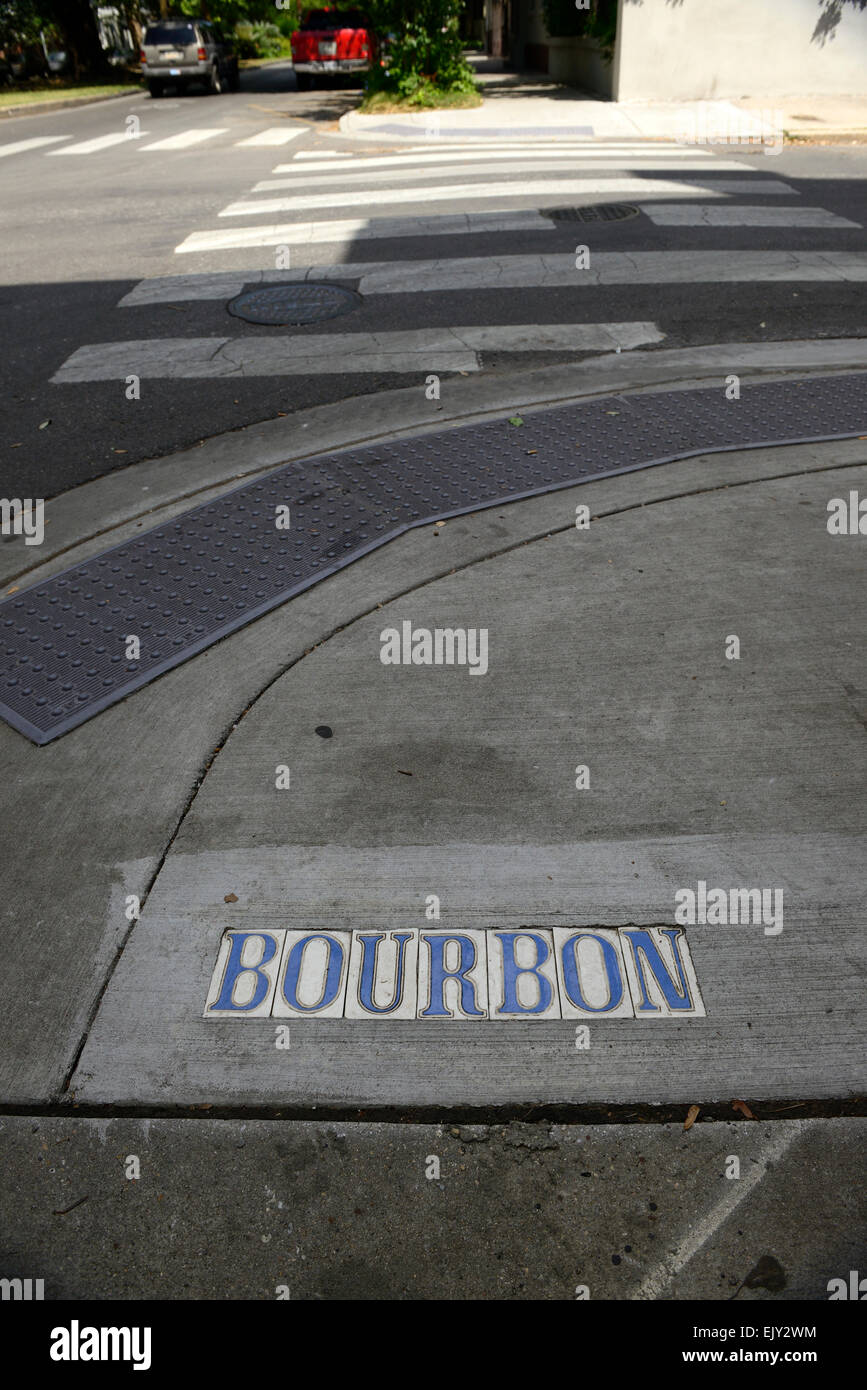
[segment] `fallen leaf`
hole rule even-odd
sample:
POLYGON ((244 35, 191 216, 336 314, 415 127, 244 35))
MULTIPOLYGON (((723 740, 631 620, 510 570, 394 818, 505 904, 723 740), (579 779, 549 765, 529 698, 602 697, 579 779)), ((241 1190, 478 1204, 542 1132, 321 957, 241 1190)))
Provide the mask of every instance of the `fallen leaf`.
POLYGON ((403 775, 409 776, 413 776, 413 772, 400 769, 396 770, 403 775))
POLYGON ((77 1208, 89 1199, 89 1194, 86 1194, 66 1208, 62 1209, 57 1209, 53 1211, 53 1215, 65 1215, 77 1208))
POLYGON ((528 450, 526 451, 527 455, 535 455, 537 454, 537 450, 533 449, 532 450, 528 450))
POLYGON ((128 451, 125 449, 119 449, 115 448, 111 451, 117 454, 126 454, 128 451))
POLYGON ((22 443, 18 442, 20 443, 14 443, 9 446, 9 447, 14 448, 23 447, 22 443))
POLYGON ((510 417, 508 423, 514 426, 522 426, 524 422, 521 416, 514 416, 514 417, 510 417))
POLYGON ((436 528, 437 527, 443 527, 446 523, 442 520, 435 523, 436 528))
POLYGON ((697 1105, 690 1106, 682 1129, 687 1132, 694 1124, 697 1117, 700 1112, 700 1107, 697 1105))
POLYGON ((224 896, 224 902, 229 903, 233 903, 238 901, 238 897, 234 893, 230 893, 224 896))
POLYGON ((732 1107, 737 1111, 743 1115, 745 1119, 755 1120, 756 1117, 747 1104, 740 1100, 732 1100, 732 1107))
POLYGON ((620 412, 618 411, 606 411, 605 414, 611 416, 616 416, 620 414, 620 412))
POLYGON ((43 430, 48 427, 51 423, 51 419, 47 419, 41 423, 38 427, 39 430, 43 430))

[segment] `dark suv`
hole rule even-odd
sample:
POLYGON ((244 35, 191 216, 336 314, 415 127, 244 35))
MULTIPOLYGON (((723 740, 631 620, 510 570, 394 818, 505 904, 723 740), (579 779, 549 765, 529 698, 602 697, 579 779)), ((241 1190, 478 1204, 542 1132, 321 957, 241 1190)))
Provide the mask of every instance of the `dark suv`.
POLYGON ((152 97, 161 97, 166 84, 170 83, 182 90, 190 83, 201 83, 210 94, 218 94, 227 89, 237 91, 239 84, 238 58, 232 46, 212 23, 201 20, 166 20, 148 25, 144 36, 141 57, 142 72, 152 97))

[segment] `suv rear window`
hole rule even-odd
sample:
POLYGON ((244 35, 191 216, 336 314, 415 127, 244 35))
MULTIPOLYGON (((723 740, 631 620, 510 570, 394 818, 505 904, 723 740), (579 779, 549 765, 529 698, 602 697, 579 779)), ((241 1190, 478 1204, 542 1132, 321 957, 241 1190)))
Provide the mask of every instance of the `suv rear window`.
POLYGON ((359 10, 336 11, 319 9, 310 11, 302 16, 301 31, 340 29, 358 29, 367 27, 365 18, 359 10))
POLYGON ((145 45, 177 45, 182 46, 197 43, 196 31, 192 25, 172 24, 149 25, 144 40, 145 45))

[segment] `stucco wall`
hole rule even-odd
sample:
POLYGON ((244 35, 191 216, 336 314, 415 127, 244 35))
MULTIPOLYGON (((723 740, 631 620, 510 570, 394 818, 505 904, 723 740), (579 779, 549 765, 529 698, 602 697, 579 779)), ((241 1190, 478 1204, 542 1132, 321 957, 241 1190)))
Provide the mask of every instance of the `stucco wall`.
POLYGON ((642 99, 676 100, 749 97, 758 100, 799 94, 855 95, 867 92, 867 8, 860 9, 856 0, 620 0, 617 49, 614 68, 614 97, 619 100, 642 99))
POLYGON ((613 90, 613 65, 603 59, 596 43, 582 38, 549 39, 549 73, 551 77, 581 89, 610 97, 613 90))

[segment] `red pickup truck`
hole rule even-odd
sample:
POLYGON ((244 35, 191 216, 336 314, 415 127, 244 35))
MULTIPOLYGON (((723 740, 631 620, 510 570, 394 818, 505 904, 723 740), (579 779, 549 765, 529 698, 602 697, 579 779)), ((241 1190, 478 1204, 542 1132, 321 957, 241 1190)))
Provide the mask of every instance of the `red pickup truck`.
POLYGON ((336 74, 360 72, 368 69, 373 54, 373 38, 364 15, 359 10, 328 8, 322 8, 303 12, 300 28, 291 35, 293 63, 299 88, 311 86, 317 74, 336 74))

